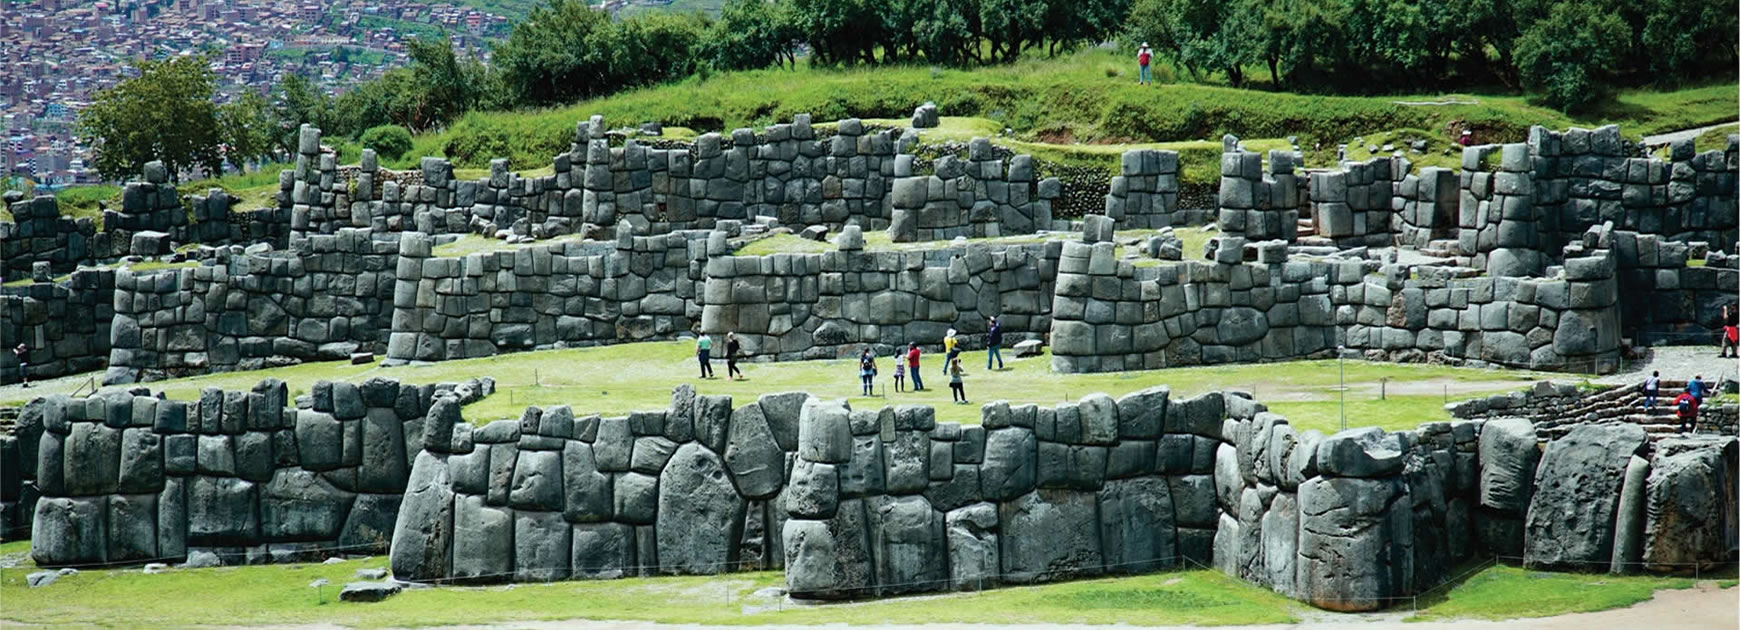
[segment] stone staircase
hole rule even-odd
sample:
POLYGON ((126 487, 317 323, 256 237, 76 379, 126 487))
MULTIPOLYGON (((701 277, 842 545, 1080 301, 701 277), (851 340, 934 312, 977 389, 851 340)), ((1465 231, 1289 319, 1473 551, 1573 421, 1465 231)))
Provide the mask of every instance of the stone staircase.
MULTIPOLYGON (((1543 439, 1557 439, 1577 425, 1602 422, 1621 422, 1639 425, 1655 440, 1677 434, 1679 422, 1672 402, 1684 389, 1687 382, 1662 380, 1656 406, 1646 411, 1641 382, 1591 393, 1584 396, 1560 398, 1561 403, 1551 403, 1533 411, 1528 417, 1535 423, 1537 434, 1543 439)), ((1701 415, 1699 431, 1712 429, 1701 415)))
POLYGON ((1306 217, 1302 217, 1297 220, 1296 232, 1296 236, 1300 239, 1317 236, 1317 229, 1313 218, 1306 217))

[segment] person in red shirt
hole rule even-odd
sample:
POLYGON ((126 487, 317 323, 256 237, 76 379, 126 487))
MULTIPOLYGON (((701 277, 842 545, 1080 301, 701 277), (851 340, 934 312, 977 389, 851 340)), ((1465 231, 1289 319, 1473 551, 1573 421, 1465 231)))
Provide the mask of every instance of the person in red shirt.
POLYGON ((1680 424, 1679 433, 1691 433, 1695 431, 1698 402, 1690 392, 1683 392, 1674 400, 1680 424))
POLYGON ((1144 85, 1151 85, 1151 78, 1150 65, 1152 54, 1147 43, 1143 42, 1138 52, 1139 74, 1139 84, 1144 85))
POLYGON ((922 380, 920 374, 920 359, 921 353, 915 341, 909 344, 906 359, 912 381, 914 386, 912 392, 924 391, 922 380))

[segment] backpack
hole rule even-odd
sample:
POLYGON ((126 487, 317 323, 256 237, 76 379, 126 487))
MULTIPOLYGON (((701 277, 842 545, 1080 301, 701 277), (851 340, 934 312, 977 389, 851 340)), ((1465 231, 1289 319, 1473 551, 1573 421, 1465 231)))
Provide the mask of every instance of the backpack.
POLYGON ((1683 413, 1689 413, 1691 409, 1691 401, 1688 399, 1682 399, 1678 401, 1677 407, 1679 412, 1683 413))

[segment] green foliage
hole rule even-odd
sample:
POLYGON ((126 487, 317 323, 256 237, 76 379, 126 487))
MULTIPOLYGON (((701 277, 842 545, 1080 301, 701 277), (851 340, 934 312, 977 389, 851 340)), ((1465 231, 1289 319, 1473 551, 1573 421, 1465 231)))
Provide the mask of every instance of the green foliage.
POLYGON ((1611 87, 1610 78, 1620 52, 1627 43, 1627 32, 1624 21, 1616 14, 1590 4, 1562 3, 1552 6, 1546 18, 1536 22, 1526 29, 1516 43, 1515 51, 1518 68, 1524 86, 1540 96, 1548 106, 1567 111, 1576 109, 1601 98, 1611 87))
POLYGON ((224 160, 219 145, 223 141, 217 106, 212 100, 215 77, 204 57, 188 56, 159 61, 140 61, 135 65, 141 76, 126 79, 114 87, 97 93, 91 105, 79 115, 78 134, 94 140, 94 168, 105 179, 118 180, 137 175, 148 161, 162 160, 173 178, 185 169, 200 168, 210 172, 220 172, 224 160))
POLYGON ((244 168, 249 162, 268 160, 276 153, 278 120, 273 109, 259 93, 249 89, 234 101, 220 107, 218 113, 221 137, 225 146, 224 154, 227 160, 238 168, 244 168))
POLYGON ((723 70, 744 70, 765 68, 771 65, 797 66, 792 44, 796 36, 788 12, 782 10, 782 6, 762 0, 728 0, 721 8, 720 19, 713 24, 705 45, 706 57, 714 67, 723 70))
POLYGON ((396 161, 403 157, 412 147, 412 136, 405 128, 395 125, 384 125, 371 128, 363 133, 361 137, 362 147, 374 149, 379 157, 383 159, 396 161))
POLYGON ((695 71, 703 51, 702 47, 712 21, 702 14, 642 13, 614 23, 607 14, 579 0, 555 0, 533 11, 530 20, 515 28, 509 39, 496 49, 494 59, 506 87, 522 103, 537 104, 561 103, 671 79, 686 77, 695 71))

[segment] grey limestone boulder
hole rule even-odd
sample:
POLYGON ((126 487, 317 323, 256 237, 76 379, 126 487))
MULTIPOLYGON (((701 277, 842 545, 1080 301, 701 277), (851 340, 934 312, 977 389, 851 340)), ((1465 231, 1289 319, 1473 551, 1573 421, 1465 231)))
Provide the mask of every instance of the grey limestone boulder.
POLYGON ((443 580, 448 578, 451 567, 454 500, 445 456, 425 451, 417 454, 394 530, 390 556, 390 564, 394 575, 406 580, 443 580))
POLYGON ((608 579, 622 577, 636 565, 633 527, 617 523, 586 523, 572 525, 570 562, 571 574, 575 578, 608 579))
POLYGON ((787 521, 782 531, 782 545, 785 555, 787 593, 798 599, 848 599, 871 594, 873 587, 873 573, 863 501, 855 499, 842 502, 833 517, 825 520, 792 519, 787 521))
POLYGON ((761 408, 762 415, 771 430, 779 448, 784 451, 795 451, 797 447, 797 440, 800 429, 800 422, 803 406, 813 397, 805 391, 765 394, 759 397, 757 402, 761 408))
POLYGON ((1646 517, 1643 535, 1643 561, 1650 570, 1660 572, 1684 572, 1695 567, 1707 568, 1721 563, 1735 544, 1737 444, 1733 437, 1699 437, 1667 439, 1659 443, 1646 488, 1646 517))
POLYGON ((745 506, 732 484, 724 463, 718 455, 697 443, 688 443, 679 448, 659 478, 657 525, 657 551, 660 570, 669 573, 710 574, 728 570, 736 557, 736 544, 745 506))
POLYGON ((1318 445, 1317 454, 1319 472, 1324 476, 1377 478, 1396 474, 1402 471, 1404 444, 1400 444, 1400 436, 1386 433, 1381 429, 1373 427, 1346 430, 1324 438, 1318 445))
POLYGON ((1128 394, 1117 400, 1118 435, 1124 439, 1149 439, 1159 437, 1164 427, 1170 390, 1166 385, 1149 388, 1128 394))
POLYGON ((349 602, 379 602, 399 593, 403 588, 399 583, 387 581, 378 582, 355 582, 347 583, 340 591, 339 600, 349 602))
POLYGON ((1176 531, 1170 489, 1165 479, 1160 477, 1142 477, 1130 479, 1108 481, 1098 494, 1101 537, 1105 563, 1110 573, 1145 573, 1173 567, 1176 561, 1176 531))
POLYGON ((784 455, 771 430, 760 405, 749 404, 738 408, 733 412, 724 459, 735 480, 738 490, 746 499, 759 500, 771 497, 778 492, 784 481, 784 455))
POLYGON ((564 442, 561 467, 563 478, 562 489, 564 496, 564 516, 569 520, 577 523, 594 522, 609 520, 612 514, 612 504, 613 484, 609 474, 599 471, 594 458, 592 445, 577 440, 564 442))
POLYGON ((570 543, 571 526, 564 521, 560 512, 533 512, 519 511, 515 514, 513 535, 514 551, 514 580, 521 582, 544 582, 566 579, 570 573, 571 548, 570 543))
POLYGON ((791 482, 782 495, 784 509, 792 516, 797 518, 820 519, 832 518, 840 500, 840 478, 835 466, 799 459, 793 465, 791 482))
POLYGON ((356 495, 338 489, 314 472, 296 468, 282 468, 276 470, 271 480, 262 487, 259 507, 262 536, 271 541, 299 541, 316 542, 334 540, 344 525, 356 495))
POLYGON ((1040 489, 999 505, 1002 540, 1001 557, 1003 581, 1014 583, 1040 582, 1101 574, 1104 564, 1096 506, 1096 493, 1068 490, 1040 489))
POLYGON ((800 415, 798 439, 798 455, 806 460, 823 463, 840 464, 846 463, 851 456, 852 446, 849 417, 849 410, 842 401, 824 401, 817 399, 809 399, 803 405, 800 415))
POLYGON ((980 481, 982 492, 987 500, 1008 501, 1027 494, 1035 487, 1037 467, 1037 439, 1032 430, 1019 427, 1005 427, 987 432, 984 461, 980 468, 980 481))
POLYGON ((955 590, 982 590, 998 584, 1000 567, 997 506, 982 501, 947 512, 944 519, 947 542, 951 587, 955 590))
POLYGON ((872 547, 871 556, 879 592, 887 594, 937 590, 948 584, 947 549, 945 541, 943 514, 935 510, 923 496, 912 495, 900 497, 875 497, 864 500, 872 547))
POLYGON ((1481 506, 1520 516, 1528 507, 1538 464, 1541 456, 1533 424, 1525 418, 1499 418, 1486 421, 1482 426, 1479 441, 1480 476, 1479 481, 1479 501, 1481 506))
POLYGON ((1563 437, 1548 443, 1537 470, 1534 493, 1525 517, 1524 544, 1524 565, 1533 568, 1606 569, 1611 561, 1617 505, 1625 471, 1632 455, 1638 454, 1648 441, 1641 426, 1630 424, 1584 424, 1576 427, 1563 437))
POLYGON ((37 501, 31 543, 32 560, 40 566, 56 566, 101 563, 105 561, 106 542, 103 536, 106 513, 105 500, 100 498, 79 498, 45 497, 37 501))
POLYGON ((514 577, 515 546, 514 542, 515 516, 512 509, 487 505, 483 497, 475 495, 462 495, 455 498, 453 512, 453 535, 451 580, 466 582, 502 582, 514 577))
POLYGON ((1388 604, 1387 598, 1407 594, 1411 579, 1412 519, 1406 488, 1398 475, 1388 478, 1318 477, 1301 484, 1297 495, 1299 526, 1295 588, 1299 597, 1316 607, 1343 612, 1375 610, 1388 604))

